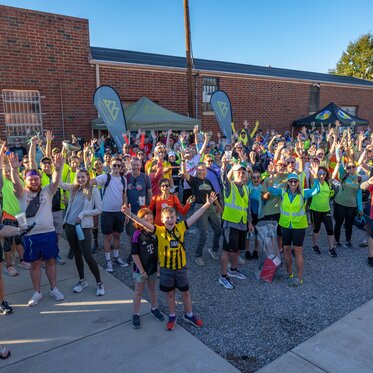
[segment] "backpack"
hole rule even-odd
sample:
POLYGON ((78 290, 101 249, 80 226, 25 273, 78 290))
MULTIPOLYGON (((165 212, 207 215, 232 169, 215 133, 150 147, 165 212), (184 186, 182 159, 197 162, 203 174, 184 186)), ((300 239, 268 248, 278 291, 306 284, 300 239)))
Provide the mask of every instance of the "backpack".
MULTIPOLYGON (((109 173, 107 173, 107 179, 104 185, 104 187, 103 191, 102 196, 104 196, 106 189, 109 184, 111 180, 111 174, 109 173)), ((127 188, 126 183, 126 182, 123 176, 121 174, 121 182, 123 186, 123 192, 124 194, 127 188)))

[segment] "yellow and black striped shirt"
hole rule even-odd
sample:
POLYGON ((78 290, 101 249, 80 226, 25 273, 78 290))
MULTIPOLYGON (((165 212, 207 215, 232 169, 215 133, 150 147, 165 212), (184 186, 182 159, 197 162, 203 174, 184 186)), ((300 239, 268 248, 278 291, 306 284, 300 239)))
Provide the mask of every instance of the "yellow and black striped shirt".
POLYGON ((160 226, 156 225, 155 234, 158 239, 158 252, 160 267, 175 270, 183 268, 186 264, 186 255, 184 247, 181 243, 184 243, 184 233, 188 227, 185 221, 177 223, 172 231, 168 231, 165 226, 160 226))

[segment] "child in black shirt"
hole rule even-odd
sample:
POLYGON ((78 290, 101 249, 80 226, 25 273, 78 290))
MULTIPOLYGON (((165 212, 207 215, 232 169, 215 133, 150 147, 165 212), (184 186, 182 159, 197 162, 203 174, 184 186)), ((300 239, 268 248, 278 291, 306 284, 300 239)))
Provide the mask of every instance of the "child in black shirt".
MULTIPOLYGON (((131 253, 134 261, 133 270, 133 277, 135 281, 135 293, 133 303, 133 307, 132 326, 136 329, 140 329, 140 310, 141 300, 146 283, 147 283, 151 301, 151 312, 159 321, 163 321, 164 317, 157 307, 157 294, 155 286, 157 276, 158 256, 157 238, 152 233, 145 230, 142 226, 135 224, 137 229, 132 236, 132 246, 131 253)), ((138 213, 137 216, 152 224, 153 224, 153 215, 151 210, 146 208, 141 208, 138 213)))

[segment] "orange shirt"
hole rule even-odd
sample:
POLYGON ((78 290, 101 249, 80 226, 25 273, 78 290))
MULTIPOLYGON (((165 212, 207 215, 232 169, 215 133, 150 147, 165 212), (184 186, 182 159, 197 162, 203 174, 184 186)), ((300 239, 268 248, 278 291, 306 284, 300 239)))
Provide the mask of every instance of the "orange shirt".
POLYGON ((170 194, 167 200, 162 199, 161 195, 153 196, 148 207, 151 210, 155 213, 155 217, 154 224, 160 226, 164 225, 161 220, 161 212, 163 208, 168 207, 172 207, 178 212, 183 215, 186 215, 189 210, 191 206, 190 204, 186 203, 185 207, 181 204, 177 196, 170 194))

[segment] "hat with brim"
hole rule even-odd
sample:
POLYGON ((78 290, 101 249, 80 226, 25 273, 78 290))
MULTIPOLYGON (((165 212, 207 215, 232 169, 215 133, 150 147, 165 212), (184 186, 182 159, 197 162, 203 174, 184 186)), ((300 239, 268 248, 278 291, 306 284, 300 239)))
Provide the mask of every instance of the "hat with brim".
POLYGON ((288 175, 287 179, 288 181, 292 180, 296 180, 299 181, 299 176, 297 174, 293 173, 292 173, 288 175))
POLYGON ((40 163, 48 162, 52 163, 52 162, 51 158, 47 157, 43 157, 40 161, 40 163))
POLYGON ((237 164, 232 167, 232 171, 234 172, 238 171, 242 169, 242 170, 246 171, 245 167, 241 164, 237 164))

